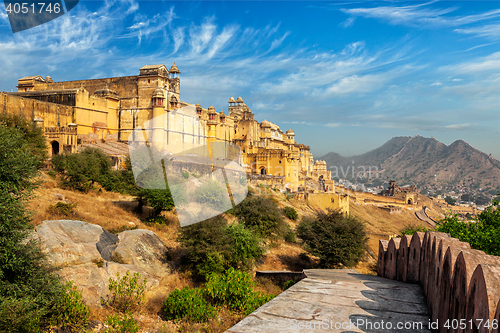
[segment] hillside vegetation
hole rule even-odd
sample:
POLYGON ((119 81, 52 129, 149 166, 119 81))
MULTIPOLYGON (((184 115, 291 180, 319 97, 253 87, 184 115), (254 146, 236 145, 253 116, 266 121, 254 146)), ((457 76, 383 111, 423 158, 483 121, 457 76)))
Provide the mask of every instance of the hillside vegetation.
MULTIPOLYGON (((355 266, 360 272, 373 274, 376 249, 372 244, 380 237, 386 237, 404 227, 411 215, 404 213, 398 215, 351 203, 352 211, 351 218, 335 212, 315 212, 304 202, 264 186, 249 189, 250 195, 236 207, 221 216, 180 229, 169 191, 146 193, 135 186, 130 168, 119 171, 112 170, 106 156, 96 150, 87 150, 82 154, 62 156, 55 159, 53 171, 37 172, 37 162, 30 167, 33 176, 15 180, 20 182, 31 179, 26 185, 33 186, 32 195, 22 206, 33 212, 32 222, 26 217, 23 228, 27 230, 45 220, 67 219, 84 221, 102 226, 107 231, 115 234, 126 230, 147 229, 155 232, 168 249, 166 256, 173 273, 160 280, 158 287, 146 290, 145 283, 139 276, 128 274, 110 282, 110 300, 102 307, 87 307, 78 286, 66 284, 53 274, 53 268, 45 264, 46 270, 40 272, 54 284, 54 293, 39 305, 28 294, 15 303, 15 307, 4 308, 6 318, 17 319, 26 332, 47 331, 53 326, 69 326, 77 329, 85 326, 91 320, 98 320, 107 326, 106 332, 133 332, 149 330, 160 332, 180 332, 201 331, 222 332, 290 285, 251 277, 256 270, 300 270, 310 268, 333 268, 355 266), (366 237, 371 249, 366 247, 366 237), (37 314, 28 311, 42 311, 37 314), (34 321, 27 321, 26 315, 34 321), (89 166, 82 169, 81 164, 89 166)), ((44 260, 44 254, 35 246, 29 260, 44 260)), ((23 282, 36 290, 37 279, 23 282)), ((13 158, 1 171, 7 174, 11 170, 6 166, 15 163, 13 158)), ((20 244, 19 239, 11 243, 14 252, 20 244)), ((12 281, 22 281, 21 275, 13 276, 12 281)), ((8 287, 1 297, 9 297, 8 287)), ((10 218, 4 212, 1 218, 10 218)), ((17 154, 25 159, 29 157, 17 154)))

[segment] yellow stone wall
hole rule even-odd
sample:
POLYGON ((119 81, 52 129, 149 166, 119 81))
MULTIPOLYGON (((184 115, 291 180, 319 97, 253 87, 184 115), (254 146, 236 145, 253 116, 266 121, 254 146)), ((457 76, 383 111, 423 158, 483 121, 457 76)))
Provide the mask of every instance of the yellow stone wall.
POLYGON ((340 209, 341 212, 349 214, 349 197, 345 195, 338 194, 332 193, 311 193, 307 195, 308 204, 316 209, 320 209, 325 212, 329 209, 340 209))

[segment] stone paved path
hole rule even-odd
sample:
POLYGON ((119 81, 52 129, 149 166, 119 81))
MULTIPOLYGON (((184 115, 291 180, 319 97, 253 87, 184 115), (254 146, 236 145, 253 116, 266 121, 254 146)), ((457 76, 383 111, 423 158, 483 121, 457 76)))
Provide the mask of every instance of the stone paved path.
POLYGON ((360 274, 353 270, 305 270, 307 277, 252 313, 227 331, 231 333, 247 333, 314 332, 341 332, 345 333, 356 332, 433 332, 429 329, 430 321, 428 311, 423 294, 419 285, 399 282, 375 276, 360 274))

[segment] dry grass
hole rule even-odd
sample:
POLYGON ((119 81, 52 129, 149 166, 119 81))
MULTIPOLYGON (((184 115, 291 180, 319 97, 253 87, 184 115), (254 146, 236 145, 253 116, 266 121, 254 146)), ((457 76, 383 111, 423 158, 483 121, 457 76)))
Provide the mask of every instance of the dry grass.
MULTIPOLYGON (((98 192, 82 193, 58 188, 57 182, 45 174, 40 177, 43 182, 29 203, 29 209, 34 212, 33 219, 36 226, 45 220, 68 218, 51 214, 47 208, 59 202, 76 203, 71 219, 80 220, 99 225, 109 232, 117 232, 137 228, 154 231, 169 250, 169 259, 178 263, 185 253, 176 239, 180 228, 175 211, 161 213, 167 223, 155 224, 143 222, 148 213, 147 209, 141 216, 134 211, 137 205, 134 197, 104 191, 98 192)), ((165 300, 172 291, 186 286, 199 287, 199 282, 193 280, 189 272, 183 272, 174 270, 172 274, 162 279, 157 287, 147 291, 145 303, 140 313, 134 315, 141 325, 141 331, 162 332, 223 332, 231 327, 244 317, 241 313, 232 312, 224 308, 219 309, 217 317, 204 324, 191 323, 187 321, 172 322, 161 320, 165 300)), ((368 244, 374 253, 378 253, 378 238, 387 239, 389 235, 395 234, 407 224, 423 224, 415 216, 413 211, 402 210, 401 214, 393 214, 370 205, 358 205, 351 201, 350 206, 351 214, 365 221, 370 238, 368 244)), ((278 242, 269 248, 263 259, 257 263, 256 270, 278 270, 298 271, 318 266, 319 258, 306 254, 301 245, 282 242, 278 242)), ((301 221, 302 217, 315 213, 306 203, 293 199, 286 200, 286 196, 277 191, 265 190, 281 209, 287 206, 295 208, 301 221)), ((282 290, 270 280, 258 278, 256 282, 256 290, 264 293, 279 294, 282 290)), ((367 254, 355 269, 362 274, 374 274, 376 260, 367 254)), ((113 308, 91 308, 91 319, 97 319, 104 322, 108 316, 114 314, 113 308)), ((299 223, 285 218, 286 222, 294 229, 299 223)), ((235 217, 227 214, 223 216, 231 223, 235 222, 235 217)))
POLYGON ((306 251, 299 245, 282 242, 277 244, 277 246, 270 248, 268 252, 265 255, 262 261, 257 265, 256 270, 273 270, 278 271, 282 270, 295 271, 301 271, 304 269, 308 269, 318 264, 319 259, 310 255, 301 255, 306 251))

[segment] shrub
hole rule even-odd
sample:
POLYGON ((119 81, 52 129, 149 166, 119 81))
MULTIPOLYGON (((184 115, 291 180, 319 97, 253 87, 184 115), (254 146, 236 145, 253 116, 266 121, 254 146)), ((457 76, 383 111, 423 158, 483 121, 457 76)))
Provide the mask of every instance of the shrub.
POLYGON ((296 283, 294 280, 289 280, 285 282, 283 286, 283 290, 286 290, 292 286, 296 283))
POLYGON ((141 206, 145 203, 149 204, 154 210, 154 215, 157 216, 164 210, 169 211, 175 207, 173 199, 169 189, 164 190, 160 189, 142 189, 138 198, 140 206, 141 206))
POLYGON ((97 259, 97 258, 91 260, 92 262, 92 263, 96 264, 97 267, 102 268, 104 265, 104 260, 101 258, 97 259))
POLYGON ((209 318, 213 318, 216 313, 215 309, 210 305, 206 301, 203 297, 202 289, 196 288, 191 289, 187 286, 180 290, 176 289, 170 294, 165 302, 165 316, 167 320, 173 320, 186 318, 195 322, 206 322, 209 318))
POLYGON ((296 241, 296 235, 294 231, 289 227, 289 229, 285 235, 284 238, 285 241, 289 243, 295 243, 296 241))
POLYGON ((275 296, 273 295, 264 295, 253 291, 254 284, 249 273, 230 268, 223 274, 211 274, 204 288, 204 293, 210 300, 216 304, 228 306, 230 309, 244 311, 247 315, 263 304, 267 302, 275 296))
POLYGON ((89 308, 82 299, 82 292, 78 290, 71 280, 65 284, 65 287, 62 291, 62 295, 59 302, 56 306, 55 325, 64 327, 79 328, 88 323, 90 310, 89 308))
POLYGON ((405 235, 412 235, 416 232, 425 232, 429 230, 429 229, 421 225, 413 224, 407 224, 409 225, 405 225, 399 232, 399 234, 401 237, 405 235))
POLYGON ((294 208, 292 207, 285 207, 283 211, 284 211, 284 215, 288 218, 295 221, 298 219, 298 214, 294 208))
POLYGON ((67 217, 73 216, 75 214, 74 209, 78 205, 75 203, 69 203, 59 202, 54 205, 50 205, 47 209, 48 213, 52 215, 61 215, 67 217))
POLYGON ((262 256, 264 250, 258 237, 249 230, 245 229, 242 225, 235 224, 228 226, 227 222, 221 215, 207 220, 182 228, 179 235, 178 240, 187 250, 189 259, 195 266, 198 274, 205 277, 214 272, 220 273, 230 267, 248 269, 253 265, 254 261, 262 256))
POLYGON ((71 154, 63 154, 52 156, 52 166, 61 176, 61 185, 64 187, 85 192, 87 192, 93 188, 94 184, 105 178, 110 174, 111 164, 111 158, 99 149, 87 147, 79 153, 71 154))
POLYGON ((287 231, 287 226, 279 212, 278 206, 271 200, 263 196, 257 196, 255 197, 248 197, 235 207, 232 212, 244 225, 258 233, 261 237, 268 238, 283 238, 287 231))
POLYGON ((184 179, 188 179, 189 177, 189 172, 185 170, 182 171, 182 176, 184 179))
POLYGON ((366 232, 363 223, 356 218, 351 216, 347 216, 336 210, 330 210, 326 213, 318 213, 315 218, 305 218, 299 225, 297 229, 297 234, 305 243, 310 252, 319 257, 321 266, 328 268, 332 268, 336 267, 340 264, 347 266, 354 266, 361 258, 366 248, 366 232))
MULTIPOLYGON (((108 191, 138 196, 140 190, 135 181, 129 156, 125 159, 124 168, 119 170, 112 169, 112 163, 110 157, 99 149, 87 147, 78 153, 56 155, 52 157, 52 167, 61 177, 61 186, 71 189, 86 192, 94 188, 95 184, 98 183, 108 191)), ((55 171, 48 171, 53 173, 55 171)))
POLYGON ((140 282, 141 276, 139 273, 134 273, 132 277, 128 270, 121 279, 119 273, 117 273, 117 281, 109 277, 109 290, 112 294, 110 304, 119 311, 124 312, 136 309, 140 307, 144 301, 147 278, 140 282))
POLYGON ((213 181, 209 181, 209 182, 197 188, 194 192, 194 197, 196 201, 201 204, 205 204, 212 208, 216 210, 221 210, 226 211, 223 208, 227 206, 229 202, 229 199, 227 189, 221 187, 218 183, 213 181))
POLYGON ((136 333, 141 329, 137 322, 129 312, 122 317, 117 314, 107 317, 106 323, 109 327, 105 331, 105 333, 136 333))

